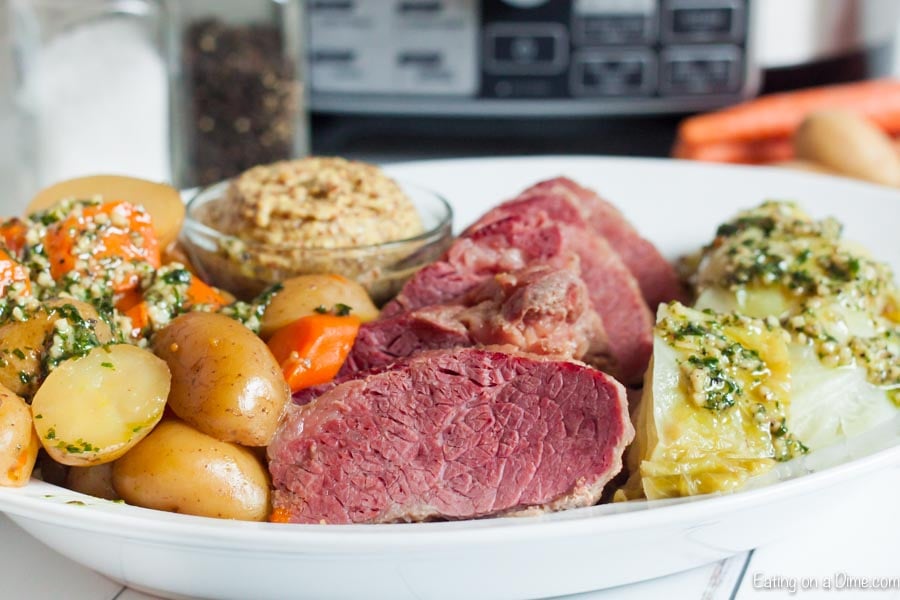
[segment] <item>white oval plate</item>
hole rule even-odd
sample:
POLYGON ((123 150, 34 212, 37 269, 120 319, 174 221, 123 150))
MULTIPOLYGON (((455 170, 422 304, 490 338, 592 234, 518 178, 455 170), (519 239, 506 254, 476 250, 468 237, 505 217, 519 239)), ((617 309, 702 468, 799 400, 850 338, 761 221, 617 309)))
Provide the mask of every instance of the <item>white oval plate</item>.
MULTIPOLYGON (((900 463, 900 418, 859 438, 782 466, 768 477, 770 485, 726 496, 607 505, 536 517, 406 525, 300 526, 230 522, 165 513, 97 500, 34 480, 24 489, 0 489, 0 509, 32 535, 68 557, 129 586, 161 595, 213 598, 457 598, 526 599, 577 593, 648 579, 698 566, 770 542, 817 518, 819 511, 839 501, 854 480, 875 470, 900 463)), ((846 226, 846 236, 863 242, 878 256, 900 271, 897 237, 900 232, 900 192, 839 178, 769 169, 721 166, 676 161, 573 157, 537 157, 513 159, 471 159, 398 164, 387 168, 391 175, 441 192, 455 206, 457 226, 467 224, 490 207, 540 179, 565 174, 594 189, 620 207, 641 232, 672 258, 709 241, 717 225, 736 211, 770 198, 797 199, 814 216, 836 215, 846 226)))

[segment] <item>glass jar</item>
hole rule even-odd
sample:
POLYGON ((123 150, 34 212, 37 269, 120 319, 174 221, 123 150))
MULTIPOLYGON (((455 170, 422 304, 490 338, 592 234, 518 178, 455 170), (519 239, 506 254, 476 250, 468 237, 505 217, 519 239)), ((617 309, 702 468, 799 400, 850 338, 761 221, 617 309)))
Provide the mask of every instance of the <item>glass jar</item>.
POLYGON ((164 181, 169 180, 169 159, 167 77, 161 47, 161 13, 159 3, 150 0, 10 0, 17 77, 15 93, 19 132, 19 162, 29 182, 22 186, 24 196, 62 179, 102 173, 129 175, 164 181))
POLYGON ((235 175, 253 166, 305 155, 308 151, 308 131, 303 75, 303 0, 170 0, 165 3, 168 27, 166 42, 171 93, 172 170, 176 185, 183 188, 209 184, 235 175))

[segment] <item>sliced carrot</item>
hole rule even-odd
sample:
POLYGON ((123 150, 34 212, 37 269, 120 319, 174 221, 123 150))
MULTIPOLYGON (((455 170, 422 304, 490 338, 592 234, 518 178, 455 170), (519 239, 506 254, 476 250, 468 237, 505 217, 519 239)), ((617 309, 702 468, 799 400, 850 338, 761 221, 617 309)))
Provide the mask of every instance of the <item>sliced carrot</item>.
POLYGON ((149 306, 147 302, 140 302, 122 313, 131 319, 132 329, 130 333, 131 337, 137 339, 141 337, 150 323, 149 310, 149 306))
MULTIPOLYGON (((103 267, 97 262, 104 258, 117 257, 129 262, 140 261, 148 263, 154 268, 159 268, 161 262, 159 245, 149 214, 127 202, 117 201, 98 205, 84 207, 80 216, 72 215, 49 227, 46 235, 45 246, 51 265, 51 275, 58 280, 77 268, 80 257, 76 249, 83 236, 93 232, 98 237, 90 240, 88 254, 88 272, 96 274, 103 267)), ((135 272, 116 278, 112 283, 114 291, 118 293, 137 288, 140 278, 135 272)))
POLYGON ((195 275, 192 275, 191 282, 187 291, 187 298, 189 305, 198 305, 200 304, 212 306, 214 310, 224 306, 229 303, 226 297, 216 289, 208 285, 195 275))
POLYGON ((21 254, 26 244, 26 239, 27 227, 23 221, 17 218, 11 218, 0 223, 0 240, 7 250, 14 255, 21 258, 21 254))
POLYGON ((698 145, 691 145, 681 142, 677 143, 673 151, 673 157, 695 160, 715 162, 753 164, 766 164, 791 160, 794 156, 794 148, 790 139, 775 138, 771 139, 742 142, 720 142, 698 145))
POLYGON ((115 307, 121 314, 130 318, 132 323, 131 337, 136 339, 141 337, 145 329, 149 324, 149 306, 144 300, 140 291, 136 289, 132 289, 116 295, 115 307))
POLYGON ((328 382, 336 376, 348 355, 361 325, 359 319, 354 316, 338 316, 323 314, 303 317, 279 329, 268 342, 269 348, 281 366, 286 380, 293 392, 312 386, 328 382))
POLYGON ((31 294, 32 289, 27 268, 15 260, 7 251, 0 249, 0 296, 6 293, 7 289, 14 283, 24 283, 27 294, 31 294))
POLYGON ((280 507, 273 510, 269 517, 269 521, 273 523, 290 523, 290 514, 288 510, 280 507))
POLYGON ((869 118, 889 134, 900 134, 900 80, 886 79, 814 88, 769 95, 718 111, 688 118, 679 127, 679 140, 688 145, 695 146, 720 142, 730 142, 777 138, 789 138, 807 115, 817 110, 839 108, 851 110, 869 118))

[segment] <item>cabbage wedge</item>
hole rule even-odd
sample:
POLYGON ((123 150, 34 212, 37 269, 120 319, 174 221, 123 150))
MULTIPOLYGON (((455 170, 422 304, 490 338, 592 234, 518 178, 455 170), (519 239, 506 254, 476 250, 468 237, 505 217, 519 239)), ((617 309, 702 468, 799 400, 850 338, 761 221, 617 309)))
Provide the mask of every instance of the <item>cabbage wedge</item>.
POLYGON ((890 267, 873 259, 865 250, 841 238, 841 226, 831 218, 816 222, 791 202, 766 202, 720 226, 713 241, 686 261, 697 297, 693 310, 676 303, 660 307, 655 331, 653 359, 634 418, 638 436, 625 458, 631 477, 616 499, 671 497, 736 490, 750 478, 768 471, 777 463, 858 435, 896 416, 900 405, 900 299, 890 267))
POLYGON ((778 460, 786 460, 807 450, 788 430, 787 417, 791 397, 790 360, 785 332, 779 327, 769 327, 764 321, 732 314, 722 315, 694 310, 677 303, 660 306, 655 330, 653 360, 645 381, 644 392, 635 414, 637 436, 626 457, 631 477, 617 499, 649 498, 654 499, 734 490, 751 477, 769 471, 778 460))
POLYGON ((841 226, 831 218, 816 222, 791 202, 767 202, 720 226, 714 241, 701 252, 693 279, 698 295, 695 307, 720 312, 735 312, 781 324, 791 335, 792 407, 789 420, 796 435, 813 449, 822 448, 863 432, 896 415, 900 393, 900 300, 890 267, 873 259, 865 249, 841 238, 841 226))

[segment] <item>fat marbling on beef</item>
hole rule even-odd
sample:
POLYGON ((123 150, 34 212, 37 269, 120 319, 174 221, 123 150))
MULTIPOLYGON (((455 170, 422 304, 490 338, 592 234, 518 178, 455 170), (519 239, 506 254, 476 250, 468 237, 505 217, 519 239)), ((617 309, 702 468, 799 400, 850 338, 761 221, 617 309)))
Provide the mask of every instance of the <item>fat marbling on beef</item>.
POLYGON ((361 328, 351 352, 342 369, 343 374, 380 367, 425 350, 481 345, 509 345, 525 352, 565 359, 576 359, 591 363, 606 362, 607 342, 601 319, 593 308, 586 286, 579 274, 578 258, 573 255, 568 266, 559 269, 544 265, 533 265, 518 271, 499 274, 486 280, 452 304, 429 306, 365 324, 361 328))
POLYGON ((507 203, 511 211, 520 210, 524 207, 518 202, 527 202, 528 198, 544 196, 550 194, 568 196, 577 204, 589 228, 604 238, 619 256, 636 279, 648 305, 654 314, 659 304, 675 300, 687 302, 687 294, 672 264, 666 260, 651 242, 642 237, 616 206, 600 197, 597 193, 565 177, 557 177, 532 186, 524 191, 518 199, 507 203))
POLYGON ((394 317, 404 312, 428 306, 453 303, 490 277, 536 264, 562 269, 573 254, 578 256, 581 276, 585 283, 594 308, 600 316, 608 339, 607 363, 598 365, 627 383, 640 383, 651 353, 653 317, 642 296, 636 280, 604 238, 593 233, 573 213, 572 222, 550 215, 542 208, 508 215, 469 230, 454 242, 442 258, 417 272, 382 312, 382 318, 394 317))
POLYGON ((583 365, 485 349, 465 348, 422 353, 387 369, 340 383, 304 407, 292 407, 268 449, 274 488, 274 506, 293 523, 378 523, 470 518, 558 510, 596 504, 607 482, 621 470, 621 455, 633 436, 624 388, 610 376, 583 365))

